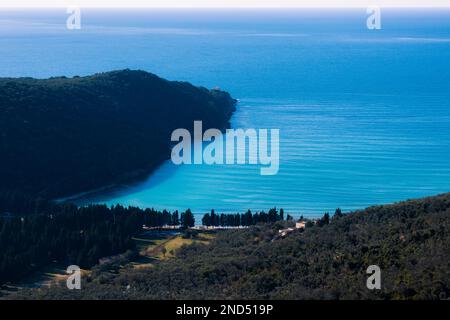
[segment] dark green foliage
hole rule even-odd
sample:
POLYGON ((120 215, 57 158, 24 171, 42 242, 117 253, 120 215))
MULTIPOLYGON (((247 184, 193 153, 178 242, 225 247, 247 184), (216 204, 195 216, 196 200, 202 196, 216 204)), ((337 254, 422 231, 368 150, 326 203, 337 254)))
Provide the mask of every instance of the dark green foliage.
POLYGON ((189 208, 187 211, 181 214, 181 226, 182 228, 186 228, 193 227, 195 223, 195 219, 193 214, 189 208))
POLYGON ((317 226, 321 227, 329 224, 330 220, 330 218, 329 213, 325 213, 323 217, 317 221, 317 226))
POLYGON ((249 210, 244 214, 216 214, 214 210, 211 211, 211 214, 205 214, 202 219, 202 224, 205 226, 221 226, 223 227, 230 226, 234 227, 239 226, 249 226, 254 225, 258 223, 273 223, 277 221, 283 220, 284 214, 284 210, 281 208, 279 214, 275 207, 270 209, 268 215, 264 211, 253 214, 249 210))
POLYGON ((177 215, 166 211, 158 212, 151 209, 144 210, 132 207, 126 208, 118 205, 111 208, 101 205, 93 205, 79 208, 70 204, 55 204, 39 200, 34 201, 28 200, 25 207, 29 207, 31 211, 28 215, 22 212, 24 206, 19 206, 17 212, 9 202, 8 207, 12 212, 0 214, 0 283, 19 280, 30 272, 55 260, 64 261, 67 265, 76 264, 83 268, 88 268, 98 263, 99 258, 123 252, 134 247, 131 236, 141 232, 143 224, 149 227, 168 225, 178 225, 177 215))
MULTIPOLYGON (((194 120, 202 120, 204 128, 225 128, 237 102, 224 92, 195 87, 188 83, 167 81, 147 72, 124 70, 68 79, 64 77, 41 80, 27 78, 13 79, 3 77, 0 81, 0 283, 19 279, 29 272, 56 259, 86 267, 94 265, 100 257, 125 251, 133 246, 131 236, 141 230, 143 224, 149 226, 180 225, 179 213, 159 212, 134 208, 94 206, 79 208, 72 205, 56 205, 47 199, 78 193, 144 176, 170 156, 170 133, 177 128, 192 129, 194 120)), ((184 216, 183 225, 189 227, 195 223, 191 211, 184 216)))
POLYGON ((194 239, 198 237, 198 231, 191 229, 185 229, 184 231, 183 229, 182 237, 185 239, 194 239))
POLYGON ((194 245, 180 249, 175 258, 158 264, 152 269, 127 272, 102 283, 95 277, 80 291, 70 291, 62 287, 58 289, 22 291, 15 298, 61 298, 70 299, 79 298, 172 299, 231 299, 235 298, 254 299, 440 299, 450 298, 450 193, 445 195, 391 205, 371 207, 365 210, 331 218, 320 226, 311 224, 304 232, 294 231, 285 238, 276 240, 276 231, 271 224, 260 224, 245 230, 220 231, 217 238, 208 245, 194 245), (380 266, 382 273, 382 289, 371 291, 366 288, 367 267, 374 264, 380 266))
POLYGON ((223 129, 228 126, 228 121, 234 109, 235 100, 224 92, 195 87, 188 83, 167 81, 152 74, 141 71, 124 70, 74 78, 63 77, 40 80, 29 78, 0 78, 0 191, 16 191, 50 198, 70 195, 145 176, 170 156, 170 134, 176 128, 192 129, 194 120, 202 120, 204 129, 213 127, 223 129))

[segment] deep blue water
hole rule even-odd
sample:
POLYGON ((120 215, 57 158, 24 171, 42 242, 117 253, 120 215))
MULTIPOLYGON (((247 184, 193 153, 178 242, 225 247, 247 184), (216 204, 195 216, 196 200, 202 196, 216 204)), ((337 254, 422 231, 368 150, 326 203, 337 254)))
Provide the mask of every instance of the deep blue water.
POLYGON ((230 212, 281 207, 293 214, 316 215, 340 207, 347 210, 450 191, 450 10, 382 10, 382 30, 367 30, 365 9, 332 11, 314 10, 269 11, 265 10, 223 11, 200 10, 194 11, 106 11, 82 10, 82 30, 70 31, 65 29, 66 10, 40 11, 0 11, 0 76, 29 76, 38 77, 83 75, 123 68, 143 69, 172 80, 184 80, 211 88, 218 86, 240 100, 237 111, 231 120, 234 128, 280 128, 280 172, 274 176, 259 176, 259 166, 240 165, 226 166, 175 166, 168 161, 144 182, 124 187, 117 191, 85 198, 84 202, 118 203, 163 209, 190 209, 200 214, 214 208, 218 211, 230 212))

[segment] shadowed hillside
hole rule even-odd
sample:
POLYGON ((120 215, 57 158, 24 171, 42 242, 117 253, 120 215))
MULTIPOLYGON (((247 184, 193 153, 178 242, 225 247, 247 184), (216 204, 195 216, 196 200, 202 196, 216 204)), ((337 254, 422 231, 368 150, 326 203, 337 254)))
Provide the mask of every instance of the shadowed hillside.
POLYGON ((438 196, 391 205, 371 207, 365 210, 343 215, 339 211, 329 220, 324 218, 314 225, 307 227, 304 231, 298 230, 281 239, 276 236, 283 223, 261 224, 247 230, 223 231, 208 245, 191 245, 178 251, 175 258, 156 265, 152 269, 128 272, 117 276, 102 274, 84 280, 83 290, 70 291, 64 287, 20 292, 15 298, 78 299, 82 298, 169 299, 231 299, 235 298, 250 299, 447 299, 450 295, 450 251, 450 193, 438 196), (367 270, 368 265, 378 265, 381 269, 382 289, 371 291, 366 288, 367 270))
POLYGON ((188 83, 167 81, 147 72, 123 70, 82 77, 67 78, 61 77, 42 80, 27 78, 0 78, 0 191, 28 193, 34 196, 53 197, 65 196, 117 183, 146 175, 170 156, 170 133, 177 128, 191 128, 194 120, 203 120, 204 128, 226 128, 236 102, 225 92, 196 87, 188 83))

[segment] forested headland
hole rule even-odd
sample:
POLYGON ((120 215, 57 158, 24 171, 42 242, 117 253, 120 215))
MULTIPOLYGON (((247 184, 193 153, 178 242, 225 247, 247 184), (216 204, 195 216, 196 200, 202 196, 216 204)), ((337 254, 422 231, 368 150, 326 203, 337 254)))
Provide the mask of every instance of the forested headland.
POLYGON ((0 192, 18 192, 45 198, 63 197, 143 177, 147 175, 170 156, 170 134, 176 128, 192 129, 194 120, 202 120, 204 129, 213 128, 226 129, 236 102, 227 92, 197 87, 185 82, 168 81, 143 71, 124 70, 97 74, 91 76, 70 78, 58 77, 47 79, 19 78, 0 78, 0 192))

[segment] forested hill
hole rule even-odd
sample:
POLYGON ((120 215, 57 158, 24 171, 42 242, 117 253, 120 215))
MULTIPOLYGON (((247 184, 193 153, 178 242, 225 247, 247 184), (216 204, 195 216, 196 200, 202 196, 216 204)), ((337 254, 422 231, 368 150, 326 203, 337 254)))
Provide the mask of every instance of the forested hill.
POLYGON ((147 174, 170 155, 170 133, 177 128, 192 128, 194 120, 203 120, 204 128, 225 128, 235 107, 235 100, 226 92, 196 87, 188 83, 167 81, 147 72, 125 70, 71 78, 61 77, 42 80, 27 78, 0 78, 0 193, 17 191, 49 198, 74 194, 147 174))
POLYGON ((223 231, 208 245, 197 244, 180 249, 174 259, 159 263, 150 269, 129 271, 120 275, 99 274, 86 281, 83 290, 68 290, 64 286, 41 290, 33 290, 19 293, 19 298, 74 299, 86 298, 167 299, 413 299, 448 299, 450 295, 450 193, 438 196, 391 205, 371 207, 365 210, 343 215, 338 212, 331 218, 299 230, 293 231, 284 238, 277 237, 279 229, 284 227, 282 221, 271 224, 259 224, 246 230, 223 231), (366 287, 367 267, 375 264, 381 268, 381 290, 370 290, 366 287))

